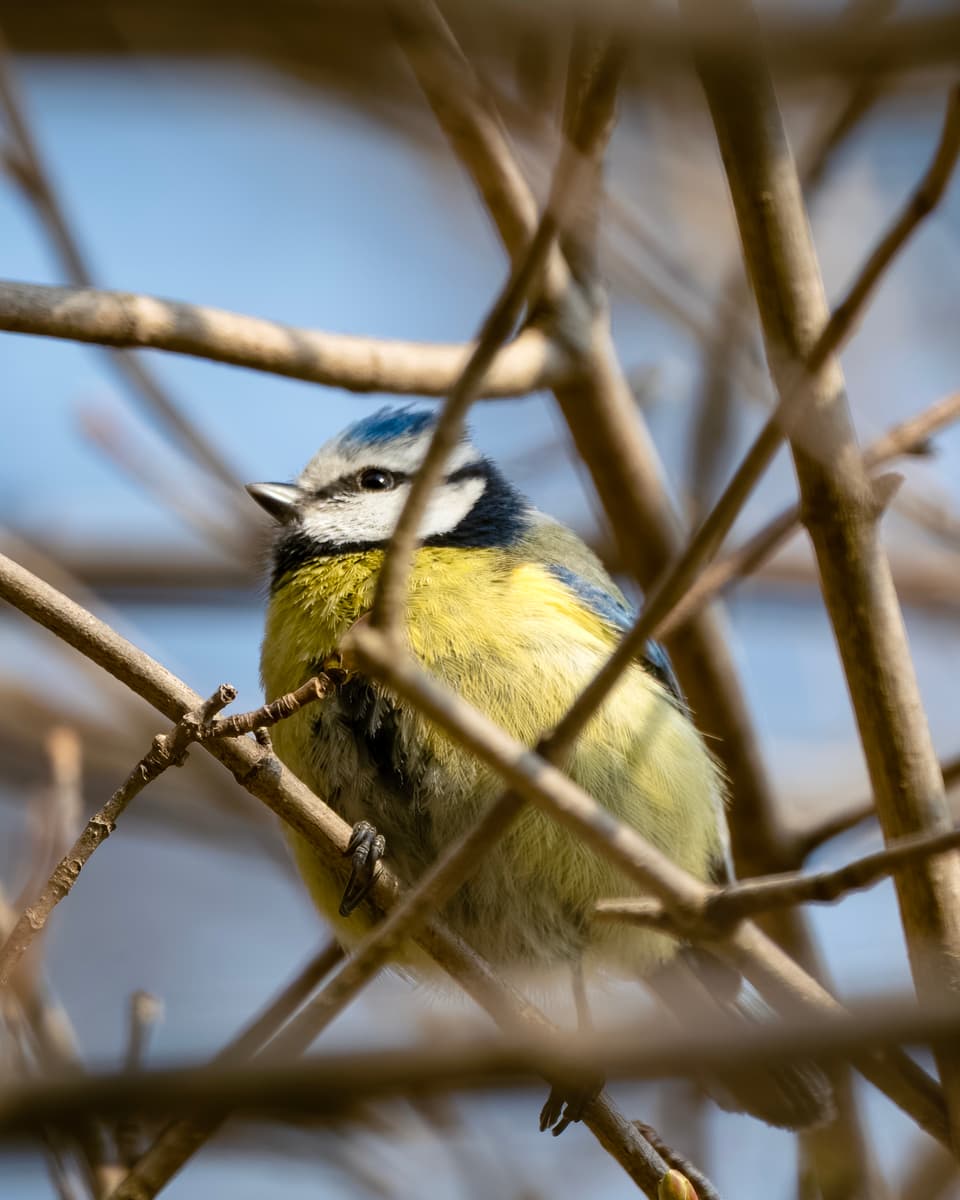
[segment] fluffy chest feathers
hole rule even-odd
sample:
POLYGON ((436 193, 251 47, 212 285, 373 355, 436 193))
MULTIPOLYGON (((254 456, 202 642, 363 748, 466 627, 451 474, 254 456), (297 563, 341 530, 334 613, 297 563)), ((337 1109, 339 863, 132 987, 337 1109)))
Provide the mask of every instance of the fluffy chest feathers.
MULTIPOLYGON (((557 722, 610 651, 616 633, 549 569, 508 550, 423 547, 418 551, 411 582, 408 622, 410 648, 423 665, 528 746, 557 722)), ((402 877, 412 880, 502 791, 499 780, 416 713, 362 678, 353 678, 326 700, 295 715, 273 731, 280 758, 349 821, 368 819, 386 835, 389 861, 402 877)), ((670 951, 663 939, 623 927, 588 928, 593 899, 631 891, 616 871, 539 813, 530 809, 444 911, 454 927, 494 960, 551 963, 579 957, 587 942, 609 960, 643 971, 670 951)), ((570 766, 572 776, 600 801, 699 876, 707 877, 722 853, 718 819, 723 791, 713 763, 690 720, 671 701, 662 685, 638 664, 631 668, 580 739, 570 766)), ((270 602, 261 671, 268 699, 299 686, 333 653, 346 630, 370 608, 382 550, 315 559, 280 582, 270 602)), ((309 852, 300 844, 297 856, 319 903, 329 912, 336 899, 311 870, 309 852)))

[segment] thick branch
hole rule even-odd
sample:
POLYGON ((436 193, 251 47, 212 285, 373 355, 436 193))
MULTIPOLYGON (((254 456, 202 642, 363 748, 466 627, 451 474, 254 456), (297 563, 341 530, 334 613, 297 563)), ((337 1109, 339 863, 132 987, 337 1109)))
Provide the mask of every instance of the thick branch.
MULTIPOLYGON (((768 358, 782 401, 794 392, 799 371, 813 397, 793 449, 805 512, 859 727, 880 819, 886 838, 943 827, 947 819, 942 780, 926 723, 887 558, 880 543, 875 502, 855 441, 838 361, 823 351, 826 331, 838 321, 850 328, 857 310, 895 252, 941 193, 960 147, 960 91, 951 94, 940 145, 921 187, 869 260, 857 283, 831 320, 796 175, 769 75, 758 58, 732 72, 704 62, 701 72, 725 164, 763 326, 768 358)), ((960 860, 945 855, 897 878, 898 892, 914 975, 921 998, 933 1004, 956 992, 956 965, 960 955, 960 860)), ((960 1136, 960 1057, 954 1052, 937 1055, 955 1137, 960 1136)), ((689 10, 700 13, 702 0, 686 0, 689 10)))
MULTIPOLYGON (((0 330, 114 346, 145 347, 175 352, 357 392, 379 392, 441 396, 449 393, 473 347, 385 340, 307 330, 228 311, 128 293, 87 288, 66 288, 14 282, 0 282, 0 330)), ((496 356, 485 378, 483 395, 493 398, 521 395, 546 387, 566 374, 566 357, 537 331, 526 331, 496 356)))

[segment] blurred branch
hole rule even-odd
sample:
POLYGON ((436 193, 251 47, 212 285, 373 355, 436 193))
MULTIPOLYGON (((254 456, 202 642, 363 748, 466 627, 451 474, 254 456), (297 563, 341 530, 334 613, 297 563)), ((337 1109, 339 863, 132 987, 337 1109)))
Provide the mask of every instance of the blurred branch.
MULTIPOLYGON (((46 227, 67 277, 78 287, 94 287, 93 275, 67 218, 51 177, 42 160, 17 89, 5 44, 0 36, 0 101, 13 137, 13 146, 6 148, 3 158, 8 171, 33 205, 46 227)), ((146 365, 127 354, 112 354, 110 359, 121 376, 187 453, 233 493, 240 487, 238 480, 218 450, 182 412, 177 404, 146 365)))
MULTIPOLYGON (((873 251, 845 299, 830 316, 796 172, 783 129, 777 99, 754 29, 744 44, 751 57, 734 70, 703 59, 698 66, 717 133, 763 327, 767 354, 783 408, 798 392, 810 398, 792 445, 806 522, 817 557, 827 609, 833 625, 856 714, 882 827, 887 838, 943 826, 947 818, 942 779, 930 738, 888 562, 879 539, 879 510, 855 440, 836 351, 893 257, 941 197, 960 151, 960 88, 951 89, 936 154, 911 199, 873 251)), ((924 1002, 939 1002, 956 993, 955 963, 960 955, 960 859, 953 855, 920 866, 897 881, 903 923, 919 995, 924 1002)), ((960 1056, 941 1047, 937 1059, 954 1137, 960 1133, 960 1056)), ((703 11, 704 0, 686 0, 681 9, 695 16, 703 11)), ((745 0, 736 7, 748 26, 753 12, 745 0)))
MULTIPOLYGON (((82 1067, 75 1033, 65 1009, 51 997, 41 971, 37 969, 30 973, 18 972, 12 980, 10 989, 0 993, 0 1011, 8 1021, 12 1012, 21 1032, 29 1041, 30 1058, 45 1074, 60 1075, 81 1071, 82 1067)), ((110 1156, 105 1129, 91 1121, 77 1126, 75 1145, 61 1146, 54 1138, 48 1146, 53 1156, 51 1163, 55 1175, 62 1176, 68 1165, 60 1160, 65 1150, 74 1151, 90 1195, 100 1198, 109 1184, 110 1156)), ((16 914, 0 887, 0 940, 7 937, 16 920, 16 914)))
POLYGON ((83 868, 96 850, 115 829, 117 821, 134 797, 169 767, 181 764, 191 742, 197 738, 196 730, 235 698, 237 692, 229 685, 224 685, 196 710, 184 714, 169 734, 156 736, 150 749, 107 803, 91 817, 75 843, 57 865, 34 903, 25 909, 0 947, 0 989, 8 984, 13 971, 35 938, 41 933, 54 909, 69 893, 83 868))
MULTIPOLYGON (((681 626, 705 605, 724 591, 737 579, 754 572, 799 528, 802 518, 800 505, 794 505, 782 511, 734 551, 710 564, 704 569, 659 626, 660 635, 666 636, 681 626)), ((960 392, 956 392, 910 418, 894 426, 870 445, 863 453, 865 467, 872 471, 900 456, 927 452, 932 435, 960 418, 960 392)))
POLYGON ((774 1063, 855 1059, 897 1045, 940 1045, 959 1036, 960 1016, 955 1006, 935 1009, 889 1000, 831 1014, 773 1022, 748 1023, 719 1018, 716 1026, 665 1030, 661 1022, 631 1025, 566 1041, 527 1032, 522 1038, 505 1036, 436 1041, 414 1047, 338 1052, 287 1062, 259 1060, 249 1064, 218 1064, 49 1080, 7 1089, 0 1107, 0 1139, 34 1135, 41 1126, 69 1127, 93 1112, 107 1118, 132 1111, 151 1117, 185 1110, 201 1120, 228 1109, 274 1119, 356 1120, 369 1102, 399 1097, 421 1097, 441 1092, 526 1087, 543 1075, 562 1077, 573 1084, 592 1079, 599 1069, 614 1079, 637 1080, 743 1072, 774 1063))
MULTIPOLYGON (((115 346, 138 346, 175 352, 357 392, 379 392, 441 396, 449 392, 474 348, 467 346, 378 339, 308 330, 218 309, 121 292, 0 281, 0 330, 115 346)), ((543 388, 567 374, 566 356, 541 334, 531 329, 522 333, 493 360, 482 393, 491 398, 520 395, 543 388)))
MULTIPOLYGON (((706 341, 706 350, 689 474, 696 518, 700 520, 708 503, 714 500, 721 472, 727 469, 724 452, 734 435, 733 404, 733 368, 748 347, 753 348, 758 324, 750 284, 738 253, 736 264, 727 274, 716 304, 716 315, 706 341)), ((831 100, 801 154, 799 170, 806 202, 810 206, 824 183, 835 156, 869 114, 882 93, 882 76, 870 74, 852 79, 840 104, 831 100)), ((896 0, 851 0, 837 21, 838 29, 863 28, 886 19, 896 7, 896 0)))
MULTIPOLYGON (((203 1121, 178 1119, 165 1126, 145 1152, 130 1167, 129 1172, 109 1195, 109 1200, 150 1200, 213 1134, 223 1121, 222 1113, 203 1121)), ((343 957, 343 950, 334 942, 330 942, 321 949, 277 996, 214 1057, 211 1065, 236 1064, 246 1062, 261 1050, 264 1046, 289 1019, 343 957)))

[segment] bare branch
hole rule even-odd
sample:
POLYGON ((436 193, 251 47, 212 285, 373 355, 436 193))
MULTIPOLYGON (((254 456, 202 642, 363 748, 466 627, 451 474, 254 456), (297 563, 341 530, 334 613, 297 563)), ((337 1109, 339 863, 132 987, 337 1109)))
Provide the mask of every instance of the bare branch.
MULTIPOLYGON (((857 447, 836 352, 889 263, 942 194, 960 151, 960 87, 951 90, 938 149, 914 196, 868 259, 844 301, 830 316, 795 168, 788 147, 774 90, 754 32, 746 43, 753 56, 734 70, 705 61, 698 64, 720 145, 763 327, 768 360, 781 400, 796 415, 796 394, 810 397, 803 412, 802 433, 792 444, 806 522, 814 545, 826 603, 840 651, 885 837, 943 828, 947 819, 942 780, 928 729, 888 561, 878 536, 879 511, 857 447)), ((956 993, 955 963, 960 955, 960 858, 942 856, 896 881, 914 977, 922 1001, 936 1003, 956 993)), ((960 1055, 940 1048, 938 1062, 954 1135, 960 1130, 960 1055)), ((704 0, 684 0, 683 11, 702 13, 704 0)), ((753 15, 745 0, 737 7, 745 22, 753 15)))
MULTIPOLYGON (((735 550, 706 567, 660 624, 658 630, 660 636, 668 636, 739 578, 754 572, 782 545, 799 526, 802 520, 800 505, 795 505, 783 510, 735 550)), ((901 456, 926 452, 931 436, 960 418, 960 392, 956 392, 892 428, 873 442, 864 452, 864 463, 871 471, 901 456)))
MULTIPOLYGON (((357 392, 380 392, 442 396, 449 392, 473 349, 469 346, 417 343, 333 334, 299 328, 223 310, 121 292, 0 281, 0 330, 113 346, 146 347, 175 352, 357 392)), ((484 383, 484 395, 493 398, 521 395, 548 386, 567 372, 565 355, 540 333, 527 330, 494 358, 484 383)))
POLYGON ((69 893, 83 868, 96 850, 114 830, 118 819, 135 796, 169 767, 181 764, 190 743, 196 736, 196 730, 236 697, 235 689, 223 684, 207 701, 196 710, 184 715, 170 734, 156 736, 151 748, 108 802, 92 816, 74 844, 57 865, 35 901, 22 913, 0 948, 0 988, 7 985, 13 971, 36 937, 41 933, 54 909, 69 893))
MULTIPOLYGON (((213 1134, 222 1122, 223 1115, 215 1115, 204 1121, 179 1119, 166 1126, 146 1151, 131 1166, 129 1172, 109 1195, 109 1200, 147 1200, 157 1194, 183 1165, 213 1134)), ((230 1041, 213 1060, 213 1064, 235 1064, 247 1061, 258 1053, 295 1012, 343 957, 343 950, 334 942, 330 942, 321 949, 267 1007, 230 1041)))
MULTIPOLYGON (((699 914, 684 912, 683 929, 687 935, 697 927, 710 931, 706 936, 716 936, 716 931, 742 919, 781 908, 807 903, 832 903, 855 891, 871 887, 909 864, 922 861, 960 847, 960 828, 892 840, 883 850, 864 856, 839 868, 809 874, 789 873, 754 878, 716 889, 705 897, 699 914)), ((615 900, 600 900, 595 909, 597 917, 606 920, 623 920, 663 928, 668 924, 664 910, 648 900, 615 900)))
POLYGON ((202 723, 197 733, 197 741, 217 738, 241 736, 276 724, 288 718, 305 706, 325 697, 333 685, 329 675, 314 676, 294 691, 265 704, 253 711, 202 723))

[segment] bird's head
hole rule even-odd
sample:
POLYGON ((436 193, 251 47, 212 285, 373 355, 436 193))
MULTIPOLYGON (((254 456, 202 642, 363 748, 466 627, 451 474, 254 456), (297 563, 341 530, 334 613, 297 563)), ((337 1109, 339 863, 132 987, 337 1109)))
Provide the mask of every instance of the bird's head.
MULTIPOLYGON (((433 412, 410 407, 385 408, 353 424, 317 451, 295 483, 257 483, 246 488, 252 497, 278 523, 274 545, 277 566, 286 569, 318 557, 382 547, 389 541, 414 477, 425 456, 436 420, 433 412)), ((423 542, 436 545, 485 546, 509 545, 527 525, 529 506, 465 435, 448 459, 442 480, 432 493, 418 534, 423 542)))

